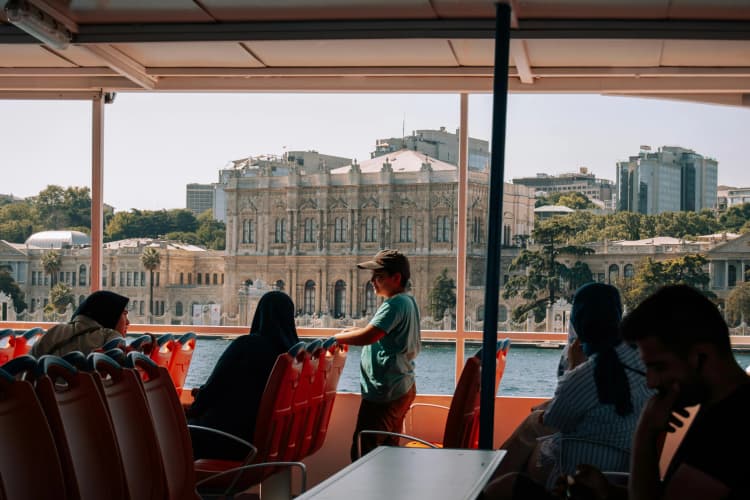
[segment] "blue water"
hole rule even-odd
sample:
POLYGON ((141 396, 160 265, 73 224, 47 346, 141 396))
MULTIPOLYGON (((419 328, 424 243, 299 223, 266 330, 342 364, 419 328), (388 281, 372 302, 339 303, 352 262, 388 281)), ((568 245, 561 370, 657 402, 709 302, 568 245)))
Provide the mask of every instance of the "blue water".
MULTIPOLYGON (((521 346, 511 346, 505 371, 500 386, 499 395, 549 397, 553 395, 556 379, 556 372, 561 350, 556 349, 540 348, 521 346)), ((452 394, 454 387, 455 348, 453 344, 439 343, 423 343, 422 351, 416 361, 416 380, 418 392, 424 394, 452 394)), ((186 387, 201 385, 208 377, 216 361, 231 340, 199 338, 186 382, 186 387)), ((352 345, 338 388, 340 392, 359 392, 359 358, 361 348, 352 345)), ((750 352, 736 352, 735 356, 742 367, 750 366, 750 352)), ((466 356, 472 355, 478 349, 479 345, 467 345, 465 350, 466 356)))

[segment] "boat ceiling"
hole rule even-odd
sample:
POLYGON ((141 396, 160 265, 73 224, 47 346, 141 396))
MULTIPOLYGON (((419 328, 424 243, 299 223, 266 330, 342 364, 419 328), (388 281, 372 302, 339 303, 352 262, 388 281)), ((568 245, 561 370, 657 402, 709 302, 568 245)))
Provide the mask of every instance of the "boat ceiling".
MULTIPOLYGON (((494 50, 495 4, 489 0, 35 0, 31 2, 67 26, 74 36, 65 50, 53 49, 7 22, 5 15, 0 12, 0 97, 76 98, 102 92, 492 92, 494 50)), ((511 92, 548 93, 589 93, 651 96, 750 106, 750 0, 512 0, 509 88, 511 92)))

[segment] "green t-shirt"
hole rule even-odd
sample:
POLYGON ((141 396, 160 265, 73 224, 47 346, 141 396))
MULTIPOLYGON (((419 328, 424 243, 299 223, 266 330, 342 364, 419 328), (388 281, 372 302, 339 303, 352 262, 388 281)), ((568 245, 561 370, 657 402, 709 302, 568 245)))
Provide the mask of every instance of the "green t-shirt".
POLYGON ((361 390, 363 399, 381 402, 393 401, 407 393, 414 384, 414 360, 420 350, 420 321, 418 307, 413 297, 404 293, 399 293, 385 300, 376 312, 369 324, 387 333, 379 341, 363 347, 361 354, 361 390))

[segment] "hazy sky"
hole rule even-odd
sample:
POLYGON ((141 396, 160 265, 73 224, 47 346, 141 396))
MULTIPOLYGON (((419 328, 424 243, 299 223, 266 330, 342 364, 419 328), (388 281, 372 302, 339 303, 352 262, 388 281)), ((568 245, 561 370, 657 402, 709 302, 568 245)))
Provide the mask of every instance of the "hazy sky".
MULTIPOLYGON (((176 208, 185 207, 185 184, 216 182, 219 170, 231 160, 259 154, 283 154, 284 150, 315 150, 327 154, 366 159, 378 138, 401 136, 404 123, 407 134, 416 129, 438 129, 441 125, 454 132, 459 123, 459 99, 458 95, 316 94, 118 94, 114 104, 106 105, 104 200, 118 210, 176 208)), ((719 160, 719 184, 750 186, 750 164, 746 136, 750 128, 750 109, 655 100, 584 95, 513 95, 509 97, 508 140, 506 150, 506 179, 543 172, 554 174, 574 171, 585 165, 599 177, 614 179, 615 162, 638 153, 640 145, 678 145, 719 160)), ((17 101, 0 100, 0 163, 3 172, 0 193, 24 197, 34 195, 49 184, 84 186, 90 185, 91 104, 87 102, 17 101)), ((469 132, 472 137, 491 140, 491 96, 471 96, 469 132)))

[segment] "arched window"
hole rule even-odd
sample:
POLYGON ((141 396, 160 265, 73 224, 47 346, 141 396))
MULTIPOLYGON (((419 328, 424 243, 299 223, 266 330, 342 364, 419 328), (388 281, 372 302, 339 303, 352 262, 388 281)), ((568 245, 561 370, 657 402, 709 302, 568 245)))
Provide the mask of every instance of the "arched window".
POLYGON ((183 314, 183 306, 182 302, 178 301, 175 304, 175 315, 178 316, 182 316, 183 314))
POLYGON ((184 284, 184 273, 181 272, 179 276, 179 284, 182 285, 184 284))
POLYGON ((626 264, 623 269, 623 275, 625 279, 628 279, 633 278, 634 274, 634 266, 631 264, 626 264))
POLYGON ((192 274, 190 271, 187 275, 187 281, 188 285, 191 285, 192 283, 192 274))
POLYGON ((250 219, 244 219, 243 224, 242 243, 255 243, 255 228, 254 221, 250 219))
POLYGON ((410 216, 401 216, 400 219, 400 242, 413 242, 413 218, 410 216))
POLYGON ((482 242, 483 239, 482 222, 480 217, 473 217, 472 236, 472 241, 477 244, 482 242))
POLYGON ((139 306, 139 314, 142 315, 144 314, 144 305, 145 301, 140 301, 139 306))
POLYGON ((303 242, 315 242, 315 220, 312 218, 306 218, 304 221, 303 242))
POLYGON ((286 243, 286 218, 277 218, 275 224, 275 240, 274 238, 275 243, 286 243))
POLYGON ((346 310, 345 312, 346 305, 345 301, 346 289, 346 285, 344 281, 340 280, 335 282, 334 291, 334 317, 338 318, 345 316, 346 310))
POLYGON ((196 285, 202 285, 202 273, 196 273, 197 281, 196 285))
POLYGON ((283 280, 277 280, 274 286, 276 291, 284 291, 285 289, 285 284, 283 280))
MULTIPOLYGON (((212 280, 213 285, 217 285, 218 283, 218 279, 217 273, 214 273, 213 276, 213 282, 212 280)), ((222 276, 222 285, 223 283, 223 274, 222 276)))
POLYGON ((508 312, 507 307, 503 305, 499 305, 498 308, 498 321, 501 322, 506 322, 508 319, 508 312))
POLYGON ((376 217, 367 217, 365 220, 365 227, 364 242, 375 242, 379 239, 377 238, 378 228, 378 221, 376 217))
POLYGON ((435 230, 434 241, 439 242, 449 242, 451 237, 451 230, 450 221, 448 216, 438 216, 436 220, 435 230))
POLYGON ((369 280, 365 286, 365 315, 369 316, 375 313, 377 308, 377 304, 376 295, 372 284, 369 280))
POLYGON ((609 266, 608 273, 608 284, 612 284, 616 283, 619 279, 619 267, 615 264, 613 264, 609 266))
POLYGON ((87 282, 87 270, 86 266, 82 264, 82 265, 79 266, 79 286, 86 286, 87 282))
POLYGON ((304 298, 303 302, 304 306, 304 314, 313 314, 315 309, 315 281, 309 280, 305 283, 304 292, 304 298))
POLYGON ((347 236, 346 235, 347 229, 346 218, 342 217, 338 217, 340 218, 335 218, 334 223, 334 242, 342 242, 346 241, 347 236))

